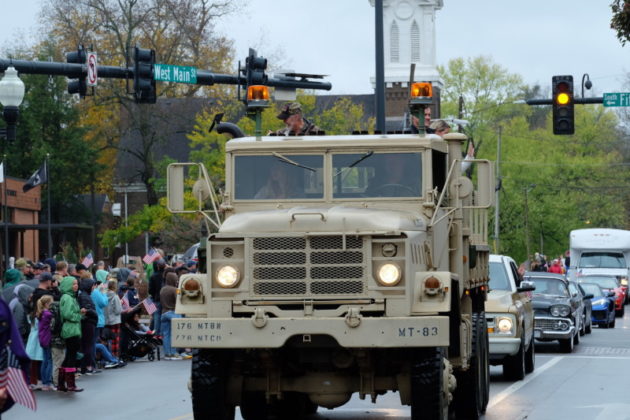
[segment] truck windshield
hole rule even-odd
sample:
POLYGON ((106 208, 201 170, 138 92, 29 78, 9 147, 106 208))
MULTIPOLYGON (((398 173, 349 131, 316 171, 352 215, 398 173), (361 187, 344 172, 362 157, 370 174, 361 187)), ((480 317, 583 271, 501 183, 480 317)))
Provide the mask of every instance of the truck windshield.
POLYGON ((510 291, 512 290, 508 276, 508 274, 503 264, 499 262, 489 262, 490 273, 489 274, 490 280, 489 284, 490 290, 503 290, 510 291))
POLYGON ((333 170, 333 198, 409 197, 422 197, 422 166, 421 153, 375 153, 368 151, 363 153, 351 154, 336 154, 332 156, 333 170))
POLYGON ((622 253, 614 252, 586 252, 581 255, 579 264, 580 268, 625 268, 627 267, 625 259, 622 253))
POLYGON ((268 154, 270 155, 246 156, 236 156, 234 160, 234 195, 236 200, 280 200, 303 199, 323 199, 323 155, 268 154))

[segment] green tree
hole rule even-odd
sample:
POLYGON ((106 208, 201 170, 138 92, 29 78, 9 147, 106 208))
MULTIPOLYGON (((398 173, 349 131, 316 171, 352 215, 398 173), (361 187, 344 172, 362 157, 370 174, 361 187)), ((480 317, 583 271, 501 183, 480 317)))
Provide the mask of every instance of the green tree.
POLYGON ((613 0, 610 5, 612 12, 611 27, 616 33, 617 37, 623 46, 624 44, 630 40, 630 3, 626 0, 613 0))

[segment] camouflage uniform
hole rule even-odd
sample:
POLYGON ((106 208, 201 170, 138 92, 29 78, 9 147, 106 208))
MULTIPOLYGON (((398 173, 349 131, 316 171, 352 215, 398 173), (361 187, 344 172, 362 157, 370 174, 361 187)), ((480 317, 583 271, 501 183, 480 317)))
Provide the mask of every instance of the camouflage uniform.
MULTIPOLYGON (((310 135, 314 135, 321 131, 319 127, 312 123, 308 120, 306 118, 302 117, 303 123, 301 130, 297 133, 292 132, 290 127, 286 127, 275 131, 273 134, 281 136, 295 135, 297 136, 310 135)), ((293 115, 298 114, 302 116, 302 112, 301 105, 296 102, 286 104, 281 108, 281 112, 276 117, 284 121, 288 118, 293 115)))

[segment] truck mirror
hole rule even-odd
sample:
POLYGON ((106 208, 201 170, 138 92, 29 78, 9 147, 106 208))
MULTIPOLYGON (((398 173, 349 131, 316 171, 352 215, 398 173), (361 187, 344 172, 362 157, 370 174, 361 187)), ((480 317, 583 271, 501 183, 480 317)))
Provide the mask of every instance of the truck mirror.
POLYGON ((167 186, 168 206, 168 210, 174 213, 184 211, 184 166, 174 164, 168 165, 167 174, 167 186))

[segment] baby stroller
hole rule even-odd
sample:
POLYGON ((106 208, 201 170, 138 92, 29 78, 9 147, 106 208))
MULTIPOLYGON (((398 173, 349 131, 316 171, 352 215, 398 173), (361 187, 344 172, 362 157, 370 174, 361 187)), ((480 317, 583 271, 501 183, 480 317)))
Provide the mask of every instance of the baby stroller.
POLYGON ((160 347, 162 343, 161 337, 155 335, 149 330, 144 331, 141 325, 135 319, 133 312, 125 316, 121 328, 121 359, 126 362, 146 356, 149 361, 154 361, 157 353, 157 360, 160 361, 160 347))

